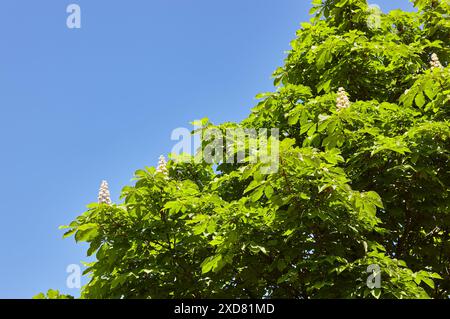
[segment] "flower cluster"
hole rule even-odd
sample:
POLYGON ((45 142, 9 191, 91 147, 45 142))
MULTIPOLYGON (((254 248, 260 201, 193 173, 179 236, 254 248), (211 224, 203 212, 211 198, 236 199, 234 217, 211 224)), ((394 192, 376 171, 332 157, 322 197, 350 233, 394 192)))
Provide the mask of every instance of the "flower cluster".
POLYGON ((443 68, 442 64, 441 64, 437 55, 438 54, 433 53, 431 56, 431 59, 430 64, 432 69, 437 68, 443 68))
POLYGON ((162 154, 159 158, 158 166, 157 167, 156 172, 159 173, 163 174, 167 177, 168 176, 167 163, 165 158, 162 154))
POLYGON ((347 93, 343 87, 339 87, 338 92, 338 96, 336 102, 336 106, 338 111, 349 107, 350 106, 350 102, 347 93))
POLYGON ((110 196, 109 187, 107 181, 103 180, 100 187, 98 198, 98 203, 100 204, 104 204, 111 205, 111 200, 110 196))

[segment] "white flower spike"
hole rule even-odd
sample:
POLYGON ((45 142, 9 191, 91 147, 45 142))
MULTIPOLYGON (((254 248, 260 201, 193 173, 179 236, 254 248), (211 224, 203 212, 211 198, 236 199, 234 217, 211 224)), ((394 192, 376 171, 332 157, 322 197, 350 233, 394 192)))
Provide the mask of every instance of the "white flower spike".
POLYGON ((438 54, 433 53, 431 56, 431 59, 430 64, 432 69, 437 68, 443 68, 442 64, 441 64, 437 55, 438 54))
POLYGON ((100 187, 98 198, 98 203, 100 204, 104 204, 111 205, 112 202, 111 201, 110 195, 109 188, 107 181, 103 180, 100 187))
POLYGON ((157 173, 161 173, 168 177, 167 163, 165 158, 162 154, 159 158, 159 159, 158 165, 156 171, 157 173))
POLYGON ((339 87, 338 92, 338 96, 336 102, 336 107, 338 111, 349 107, 350 106, 350 102, 347 93, 343 87, 339 87))

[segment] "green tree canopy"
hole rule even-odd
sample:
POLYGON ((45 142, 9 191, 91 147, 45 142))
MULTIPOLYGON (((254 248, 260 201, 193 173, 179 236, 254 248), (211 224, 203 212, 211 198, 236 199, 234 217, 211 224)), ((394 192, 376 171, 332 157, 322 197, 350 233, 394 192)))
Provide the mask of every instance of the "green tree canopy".
POLYGON ((414 0, 417 12, 392 11, 388 13, 375 12, 364 0, 314 0, 310 23, 302 23, 283 66, 275 71, 275 91, 258 95, 259 102, 248 117, 240 123, 213 124, 206 120, 201 121, 203 129, 214 129, 224 132, 229 128, 278 128, 280 132, 279 170, 269 174, 261 173, 265 163, 250 161, 248 157, 242 163, 206 162, 187 155, 169 160, 166 170, 149 167, 135 172, 136 184, 123 188, 121 204, 90 204, 87 211, 69 225, 66 236, 74 235, 76 240, 91 243, 87 255, 95 255, 96 261, 89 264, 85 272, 91 278, 82 291, 83 298, 352 298, 447 298, 450 294, 450 164, 450 71, 448 64, 450 53, 450 5, 448 1, 414 0), (368 268, 377 264, 381 271, 381 287, 372 289, 367 286, 368 268))

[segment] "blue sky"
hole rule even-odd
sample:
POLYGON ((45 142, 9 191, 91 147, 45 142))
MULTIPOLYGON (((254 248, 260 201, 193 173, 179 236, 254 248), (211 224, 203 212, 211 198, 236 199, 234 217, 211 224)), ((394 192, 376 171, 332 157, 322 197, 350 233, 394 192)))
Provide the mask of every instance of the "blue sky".
MULTIPOLYGON (((257 93, 272 90, 271 73, 281 64, 300 22, 308 20, 309 0, 232 0, 222 1, 200 0, 70 0, 2 0, 0 6, 0 197, 1 204, 0 215, 0 298, 28 298, 51 287, 78 296, 78 291, 66 287, 66 266, 87 260, 84 245, 77 245, 72 238, 63 240, 58 226, 68 223, 85 210, 86 203, 95 202, 101 179, 108 179, 113 199, 117 201, 121 187, 131 183, 134 171, 147 165, 156 165, 159 155, 169 153, 175 142, 170 140, 170 132, 177 127, 189 127, 189 121, 207 116, 215 123, 242 120, 255 103, 254 97, 257 93), (77 3, 82 9, 82 28, 77 30, 66 28, 66 6, 77 3)), ((411 7, 407 0, 375 0, 383 10, 411 7)))

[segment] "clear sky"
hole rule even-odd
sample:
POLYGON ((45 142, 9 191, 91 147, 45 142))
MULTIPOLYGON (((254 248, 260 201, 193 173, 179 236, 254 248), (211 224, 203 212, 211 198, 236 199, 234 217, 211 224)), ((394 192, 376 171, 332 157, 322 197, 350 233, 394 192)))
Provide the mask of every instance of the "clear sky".
MULTIPOLYGON (((170 132, 177 127, 190 127, 188 122, 207 116, 215 123, 242 120, 255 103, 254 97, 257 93, 272 90, 271 74, 280 65, 300 23, 307 20, 310 2, 305 0, 77 0, 2 0, 0 6, 0 243, 0 298, 28 298, 49 288, 76 295, 79 291, 66 288, 66 266, 87 260, 84 245, 77 245, 72 238, 63 240, 58 225, 67 224, 85 210, 86 203, 95 202, 101 179, 108 179, 113 199, 117 201, 121 187, 129 184, 135 170, 148 165, 156 165, 159 155, 169 153, 175 142, 170 139, 170 132), (77 3, 82 9, 82 29, 68 29, 66 25, 66 6, 77 3)), ((407 0, 373 0, 385 11, 397 8, 411 9, 407 0)))

